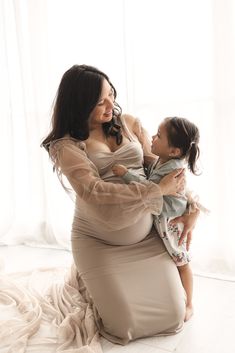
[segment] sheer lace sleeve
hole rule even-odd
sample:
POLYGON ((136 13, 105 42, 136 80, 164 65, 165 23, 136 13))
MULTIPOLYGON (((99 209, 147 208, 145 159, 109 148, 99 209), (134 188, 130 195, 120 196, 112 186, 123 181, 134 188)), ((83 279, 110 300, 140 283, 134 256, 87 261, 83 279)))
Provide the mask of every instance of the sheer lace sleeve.
POLYGON ((84 143, 74 141, 70 139, 61 139, 51 145, 50 150, 50 155, 59 176, 65 176, 80 199, 88 204, 90 209, 94 208, 94 214, 104 217, 110 221, 108 217, 121 217, 120 212, 123 210, 129 213, 129 224, 148 212, 155 214, 160 214, 162 207, 162 195, 159 186, 151 182, 147 186, 140 183, 133 183, 130 185, 106 182, 101 179, 95 166, 87 157, 84 147, 84 143), (112 211, 113 207, 109 207, 109 205, 118 206, 119 214, 113 215, 112 211))
POLYGON ((186 212, 190 214, 195 212, 198 210, 202 212, 202 213, 207 215, 210 214, 210 210, 203 206, 199 201, 199 196, 195 194, 192 190, 187 189, 186 192, 187 203, 187 207, 186 212))

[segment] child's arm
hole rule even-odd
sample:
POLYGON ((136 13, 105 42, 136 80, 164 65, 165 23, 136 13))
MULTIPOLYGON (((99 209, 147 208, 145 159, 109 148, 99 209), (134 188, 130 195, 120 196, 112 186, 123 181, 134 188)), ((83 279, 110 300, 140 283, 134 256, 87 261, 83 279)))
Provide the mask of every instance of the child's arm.
POLYGON ((145 179, 142 177, 136 174, 132 173, 123 165, 117 164, 112 167, 112 172, 113 170, 114 175, 122 177, 123 179, 127 184, 133 181, 138 182, 142 182, 147 179, 145 179))
POLYGON ((125 166, 120 164, 117 164, 112 167, 112 172, 113 170, 114 175, 118 176, 123 177, 128 170, 125 166))

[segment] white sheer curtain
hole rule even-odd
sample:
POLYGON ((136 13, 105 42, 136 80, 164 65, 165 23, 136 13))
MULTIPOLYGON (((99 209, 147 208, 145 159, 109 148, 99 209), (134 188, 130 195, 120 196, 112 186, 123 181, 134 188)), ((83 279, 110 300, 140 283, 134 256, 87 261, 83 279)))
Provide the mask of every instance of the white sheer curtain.
POLYGON ((235 169, 233 162, 233 140, 235 124, 234 120, 235 106, 235 2, 228 0, 216 0, 208 1, 147 1, 143 7, 143 1, 135 3, 135 16, 130 16, 133 12, 133 1, 125 1, 126 16, 128 23, 127 49, 128 65, 127 69, 129 86, 130 110, 140 116, 149 131, 156 131, 159 120, 166 116, 172 116, 177 115, 186 117, 192 120, 199 126, 201 134, 201 159, 202 175, 198 177, 188 177, 190 187, 198 193, 203 204, 212 211, 209 217, 201 216, 194 234, 194 239, 192 247, 194 268, 201 272, 218 272, 227 276, 235 276, 235 260, 234 256, 235 244, 233 225, 233 199, 235 195, 234 179, 235 169))
POLYGON ((158 123, 166 116, 177 115, 191 119, 199 126, 201 133, 201 164, 203 172, 200 177, 188 176, 189 186, 198 193, 203 204, 211 210, 211 215, 201 217, 195 230, 192 248, 194 271, 235 278, 235 240, 233 228, 233 200, 235 196, 233 154, 233 145, 235 102, 235 4, 233 0, 112 0, 88 1, 72 0, 0 0, 0 25, 1 101, 0 105, 1 123, 0 135, 2 168, 0 176, 1 200, 0 243, 5 244, 26 243, 32 245, 70 248, 70 232, 73 209, 73 203, 65 193, 54 175, 46 153, 39 147, 42 137, 48 132, 51 105, 63 72, 75 63, 87 63, 98 67, 108 74, 118 90, 118 101, 125 111, 139 117, 150 134, 156 131, 158 123))
MULTIPOLYGON (((171 1, 161 2, 147 1, 148 6, 144 9, 139 1, 135 6, 135 17, 127 16, 131 22, 128 38, 129 78, 129 94, 132 111, 144 118, 144 122, 150 131, 156 131, 158 120, 165 116, 172 115, 185 116, 197 123, 201 132, 201 161, 203 173, 200 177, 189 177, 189 185, 198 192, 202 201, 211 211, 211 216, 200 218, 194 237, 194 242, 192 249, 194 254, 193 261, 198 271, 219 272, 228 276, 234 274, 235 265, 233 253, 235 249, 234 234, 232 223, 234 189, 233 178, 235 169, 232 161, 235 102, 233 85, 235 73, 234 61, 235 57, 235 18, 234 1, 171 1), (145 26, 138 26, 146 18, 145 26)), ((131 14, 131 1, 126 1, 126 13, 131 14)))

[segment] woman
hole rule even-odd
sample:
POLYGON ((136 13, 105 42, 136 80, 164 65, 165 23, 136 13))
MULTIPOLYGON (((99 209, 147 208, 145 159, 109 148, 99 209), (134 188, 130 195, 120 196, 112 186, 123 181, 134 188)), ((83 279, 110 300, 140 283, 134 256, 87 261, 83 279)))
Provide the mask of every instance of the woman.
MULTIPOLYGON (((171 334, 179 331, 182 327, 185 314, 185 297, 176 267, 165 250, 152 225, 152 214, 161 214, 163 195, 175 194, 182 189, 184 177, 180 171, 174 172, 163 178, 158 185, 151 182, 147 184, 133 183, 129 185, 122 184, 122 180, 111 173, 113 164, 123 164, 137 173, 144 175, 143 162, 150 154, 150 145, 145 132, 139 121, 129 115, 121 116, 121 109, 115 101, 116 91, 108 77, 96 68, 84 65, 74 65, 63 75, 56 98, 52 123, 52 130, 43 142, 53 161, 59 177, 66 176, 76 194, 76 204, 72 229, 72 247, 74 260, 78 271, 87 289, 97 311, 97 325, 101 334, 114 342, 124 344, 137 338, 160 334, 171 334)), ((195 213, 181 218, 185 225, 184 235, 191 232, 197 216, 195 213)))

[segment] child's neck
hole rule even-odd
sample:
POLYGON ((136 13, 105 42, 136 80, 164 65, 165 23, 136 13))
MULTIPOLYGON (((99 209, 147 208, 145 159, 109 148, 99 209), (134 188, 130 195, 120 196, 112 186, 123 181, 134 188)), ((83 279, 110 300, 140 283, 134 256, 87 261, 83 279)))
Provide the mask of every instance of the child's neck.
POLYGON ((173 158, 165 158, 159 157, 158 162, 158 164, 163 164, 167 162, 171 159, 173 158))

